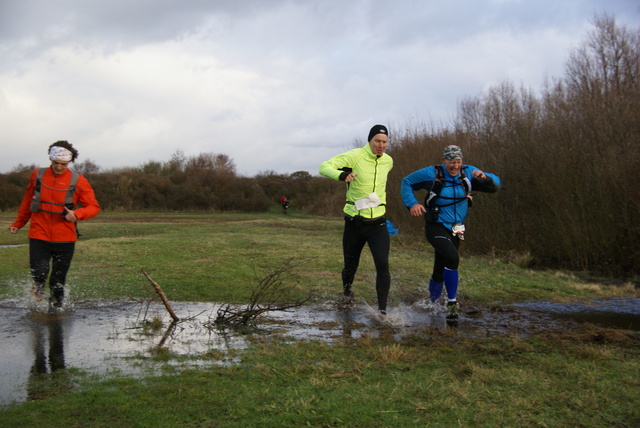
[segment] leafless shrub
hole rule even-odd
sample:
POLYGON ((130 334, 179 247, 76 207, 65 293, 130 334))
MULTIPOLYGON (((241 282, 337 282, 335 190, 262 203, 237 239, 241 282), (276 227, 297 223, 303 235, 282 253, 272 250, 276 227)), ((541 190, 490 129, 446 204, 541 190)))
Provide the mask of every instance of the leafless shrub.
POLYGON ((224 327, 230 327, 234 328, 249 325, 262 315, 268 312, 275 311, 285 311, 302 305, 308 301, 310 297, 300 300, 290 300, 290 288, 283 283, 283 277, 298 265, 294 264, 294 259, 289 259, 276 268, 276 270, 259 280, 257 285, 253 290, 249 301, 246 305, 238 307, 234 305, 228 304, 223 305, 217 312, 216 325, 224 327))

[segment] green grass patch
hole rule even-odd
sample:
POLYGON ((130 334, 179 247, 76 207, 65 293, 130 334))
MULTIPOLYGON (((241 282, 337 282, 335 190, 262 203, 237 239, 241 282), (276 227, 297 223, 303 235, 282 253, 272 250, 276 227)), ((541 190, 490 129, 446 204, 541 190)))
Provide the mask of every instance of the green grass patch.
MULTIPOLYGON (((335 296, 341 289, 342 250, 341 245, 343 223, 341 219, 270 213, 262 214, 105 213, 79 226, 82 236, 76 247, 76 253, 68 278, 68 284, 75 299, 145 297, 148 292, 147 281, 141 273, 142 268, 160 285, 172 301, 210 301, 234 303, 245 303, 258 280, 289 260, 294 258, 297 267, 285 281, 297 286, 300 299, 310 294, 318 301, 335 296)), ((459 289, 460 298, 479 302, 537 300, 633 295, 635 291, 631 285, 624 287, 602 286, 586 283, 569 274, 523 269, 512 263, 498 259, 463 257, 460 268, 461 281, 459 289)), ((433 253, 428 243, 397 236, 392 237, 390 260, 392 277, 391 304, 425 295, 433 263, 433 253)), ((1 248, 3 262, 0 268, 0 298, 18 297, 22 291, 15 284, 28 284, 28 246, 1 248)), ((375 271, 370 254, 365 247, 354 286, 357 296, 373 304, 375 300, 374 280, 375 271)), ((7 233, 0 236, 0 245, 27 244, 26 229, 14 236, 7 233)), ((8 223, 12 220, 8 217, 2 217, 8 223)))

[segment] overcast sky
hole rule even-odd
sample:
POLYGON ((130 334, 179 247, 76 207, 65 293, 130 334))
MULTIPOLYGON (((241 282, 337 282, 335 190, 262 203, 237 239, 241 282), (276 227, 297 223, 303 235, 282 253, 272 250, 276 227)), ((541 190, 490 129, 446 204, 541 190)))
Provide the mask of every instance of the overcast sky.
POLYGON ((104 169, 137 166, 151 160, 166 161, 180 148, 188 157, 203 153, 227 154, 233 161, 239 174, 250 176, 269 170, 284 174, 304 170, 316 176, 319 163, 364 141, 372 124, 388 124, 391 133, 420 124, 447 124, 455 114, 460 100, 481 95, 483 90, 506 80, 538 91, 547 77, 562 77, 568 55, 593 28, 594 14, 608 13, 619 24, 637 29, 640 19, 639 0, 185 0, 0 0, 0 122, 2 151, 0 173, 7 172, 19 164, 48 165, 47 145, 66 138, 80 151, 79 163, 89 159, 104 169))

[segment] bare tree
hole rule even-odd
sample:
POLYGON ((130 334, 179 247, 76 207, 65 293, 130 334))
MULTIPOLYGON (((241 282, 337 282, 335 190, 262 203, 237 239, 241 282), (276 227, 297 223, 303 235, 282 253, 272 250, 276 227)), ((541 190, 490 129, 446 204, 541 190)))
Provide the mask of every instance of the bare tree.
POLYGON ((77 163, 74 164, 73 169, 80 174, 87 175, 96 174, 100 172, 100 167, 94 162, 90 159, 88 159, 83 162, 77 163))

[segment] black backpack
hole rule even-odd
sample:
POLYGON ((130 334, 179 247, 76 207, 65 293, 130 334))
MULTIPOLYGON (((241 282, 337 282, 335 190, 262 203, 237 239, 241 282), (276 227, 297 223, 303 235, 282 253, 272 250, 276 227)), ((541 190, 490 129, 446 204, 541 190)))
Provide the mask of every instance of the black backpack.
POLYGON ((435 165, 436 175, 430 190, 426 195, 424 205, 427 211, 425 214, 425 220, 432 223, 437 222, 440 208, 450 206, 464 201, 468 201, 468 206, 472 207, 471 182, 467 176, 464 167, 460 171, 460 180, 465 192, 465 196, 461 198, 440 197, 440 193, 442 189, 447 181, 444 175, 442 165, 435 165), (438 198, 446 199, 450 202, 442 204, 436 204, 438 198))

